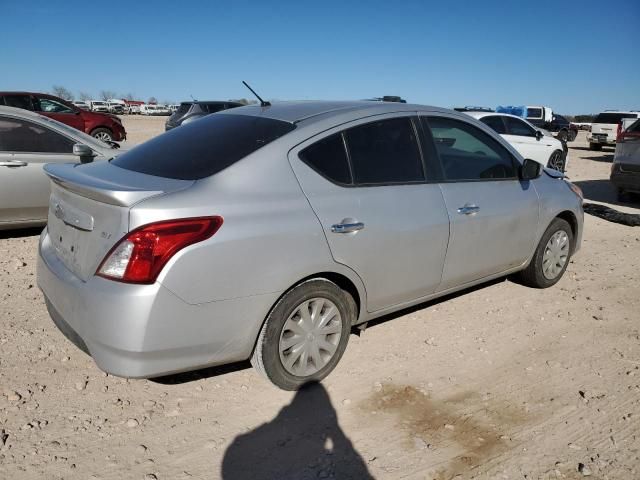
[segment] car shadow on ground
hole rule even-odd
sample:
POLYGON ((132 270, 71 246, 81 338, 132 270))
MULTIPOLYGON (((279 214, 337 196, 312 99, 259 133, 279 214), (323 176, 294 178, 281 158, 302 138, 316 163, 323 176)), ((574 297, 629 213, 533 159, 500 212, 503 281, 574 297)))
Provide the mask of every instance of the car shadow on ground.
POLYGON ((27 228, 11 230, 0 230, 0 239, 21 238, 29 237, 34 236, 39 236, 44 228, 42 227, 34 227, 32 228, 27 228))
POLYGON ((592 180, 574 181, 573 183, 582 189, 584 195, 584 199, 593 201, 606 203, 614 205, 635 208, 640 208, 640 196, 632 194, 628 195, 628 201, 618 201, 616 188, 614 186, 608 179, 601 179, 599 180, 592 180))
POLYGON ((286 479, 307 480, 322 478, 373 480, 363 459, 355 449, 352 443, 339 426, 336 412, 324 387, 317 382, 306 386, 297 392, 290 404, 284 407, 273 420, 260 426, 249 432, 237 436, 226 450, 222 463, 220 475, 225 480, 235 480, 286 479))

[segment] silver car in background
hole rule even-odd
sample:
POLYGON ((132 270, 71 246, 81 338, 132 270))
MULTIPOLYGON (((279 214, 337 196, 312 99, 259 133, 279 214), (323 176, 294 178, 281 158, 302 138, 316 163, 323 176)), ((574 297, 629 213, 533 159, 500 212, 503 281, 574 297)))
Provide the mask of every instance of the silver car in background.
POLYGON ((55 164, 88 162, 112 158, 117 151, 104 143, 76 129, 52 119, 24 109, 0 106, 0 230, 43 225, 46 221, 49 209, 50 181, 41 168, 47 163, 55 164))
POLYGON ((541 289, 557 283, 581 243, 583 220, 581 193, 558 172, 545 170, 535 161, 525 160, 494 131, 469 116, 440 108, 394 103, 348 102, 287 102, 270 106, 248 106, 217 113, 157 137, 111 161, 78 166, 47 165, 52 184, 48 227, 42 234, 39 247, 38 280, 54 323, 77 345, 89 353, 103 370, 124 377, 152 377, 250 358, 255 368, 280 388, 291 390, 325 377, 336 366, 345 349, 352 326, 494 278, 518 272, 524 283, 541 289))

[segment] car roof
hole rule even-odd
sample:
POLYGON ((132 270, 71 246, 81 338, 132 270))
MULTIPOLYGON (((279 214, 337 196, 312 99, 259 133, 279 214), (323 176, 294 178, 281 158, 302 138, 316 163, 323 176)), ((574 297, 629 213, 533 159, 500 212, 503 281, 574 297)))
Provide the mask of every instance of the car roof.
POLYGON ((520 120, 526 121, 527 120, 515 115, 503 113, 495 112, 489 112, 469 111, 465 111, 461 113, 463 113, 472 117, 479 119, 488 116, 499 116, 516 118, 520 120))
POLYGON ((283 101, 274 103, 268 106, 250 105, 223 111, 217 114, 240 114, 265 117, 292 123, 302 123, 307 124, 322 120, 330 116, 349 113, 355 117, 359 114, 370 115, 398 112, 423 111, 452 112, 444 108, 394 102, 348 101, 283 101))

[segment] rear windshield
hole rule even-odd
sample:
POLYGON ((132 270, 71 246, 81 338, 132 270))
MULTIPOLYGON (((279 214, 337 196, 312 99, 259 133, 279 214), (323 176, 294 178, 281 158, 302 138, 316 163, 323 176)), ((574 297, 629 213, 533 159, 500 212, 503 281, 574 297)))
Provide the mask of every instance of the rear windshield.
POLYGON ((616 124, 620 123, 623 118, 637 118, 638 116, 637 114, 623 113, 617 113, 608 112, 604 113, 601 113, 597 115, 593 122, 593 123, 606 124, 616 124))
POLYGON ((533 118, 535 119, 542 118, 542 109, 538 108, 527 108, 527 118, 533 118))
POLYGON ((178 108, 176 111, 176 117, 185 115, 189 110, 192 104, 190 103, 182 103, 178 108))
POLYGON ((188 180, 195 180, 205 178, 217 173, 264 146, 295 129, 295 124, 272 119, 243 115, 217 114, 205 117, 195 122, 172 130, 138 146, 113 160, 112 163, 122 168, 146 174, 168 178, 188 180))

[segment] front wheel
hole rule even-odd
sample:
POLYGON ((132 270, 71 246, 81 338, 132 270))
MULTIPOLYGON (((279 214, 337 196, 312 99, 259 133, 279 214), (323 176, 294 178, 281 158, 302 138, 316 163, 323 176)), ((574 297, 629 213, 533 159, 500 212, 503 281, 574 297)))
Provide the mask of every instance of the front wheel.
POLYGON ((281 298, 269 314, 260 332, 251 360, 253 367, 275 385, 284 390, 297 390, 305 384, 322 380, 335 368, 346 348, 352 324, 356 317, 357 306, 351 295, 341 289, 334 283, 324 279, 314 279, 302 283, 292 289, 281 298))
POLYGON ((568 222, 560 218, 555 218, 551 223, 543 235, 534 254, 530 263, 527 268, 519 273, 519 277, 522 282, 527 285, 536 288, 547 288, 558 282, 564 273, 568 265, 572 253, 573 237, 573 232, 568 222))
POLYGON ((566 162, 562 151, 556 149, 551 155, 548 161, 547 167, 556 170, 560 172, 564 172, 566 162))
POLYGON ((91 132, 91 136, 106 143, 107 142, 113 141, 113 137, 112 133, 109 129, 105 128, 97 128, 91 132))

